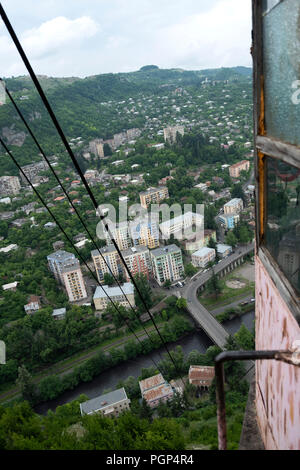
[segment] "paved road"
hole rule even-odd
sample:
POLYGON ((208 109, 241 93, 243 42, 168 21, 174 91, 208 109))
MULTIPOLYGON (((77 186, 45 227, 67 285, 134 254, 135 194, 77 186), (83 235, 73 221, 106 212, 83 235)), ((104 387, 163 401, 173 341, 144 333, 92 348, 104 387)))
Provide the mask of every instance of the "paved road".
POLYGON ((209 280, 213 273, 212 270, 213 269, 216 274, 220 272, 232 262, 237 260, 244 255, 252 251, 254 247, 253 243, 237 248, 236 251, 213 267, 206 272, 195 276, 187 285, 182 288, 181 294, 187 301, 187 308, 194 319, 214 342, 216 344, 223 349, 229 334, 224 328, 204 306, 199 301, 197 297, 197 292, 199 288, 209 280))
MULTIPOLYGON (((230 308, 234 308, 238 306, 243 302, 245 301, 250 302, 251 298, 253 298, 253 295, 250 294, 246 296, 243 295, 233 302, 229 304, 224 305, 210 311, 214 316, 225 312, 223 311, 226 310, 230 308)), ((254 302, 253 304, 253 309, 254 307, 254 302)))

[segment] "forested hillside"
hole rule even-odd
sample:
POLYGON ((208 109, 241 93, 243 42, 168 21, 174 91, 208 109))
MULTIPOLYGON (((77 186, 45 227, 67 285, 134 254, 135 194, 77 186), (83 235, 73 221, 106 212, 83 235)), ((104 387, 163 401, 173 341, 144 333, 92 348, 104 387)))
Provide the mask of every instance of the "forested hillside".
MULTIPOLYGON (((143 110, 126 107, 122 101, 129 97, 134 99, 140 97, 154 96, 161 97, 168 91, 183 87, 196 96, 202 90, 201 85, 206 79, 234 83, 239 83, 243 86, 249 86, 250 69, 239 67, 231 69, 222 69, 198 71, 186 71, 179 69, 164 70, 145 66, 139 71, 130 73, 110 74, 98 75, 82 79, 74 77, 64 78, 39 77, 40 82, 68 139, 80 136, 85 143, 95 138, 111 138, 113 134, 134 127, 143 128, 148 117, 143 110), (121 105, 117 109, 116 104, 121 105)), ((63 151, 55 129, 29 77, 17 77, 4 80, 8 89, 43 146, 43 148, 48 155, 56 154, 63 151)), ((0 109, 0 134, 11 147, 21 165, 39 160, 37 150, 7 97, 6 103, 0 109), (18 135, 25 131, 25 135, 18 135)), ((11 162, 4 157, 4 149, 0 148, 1 167, 0 176, 6 174, 17 174, 17 170, 11 162)))

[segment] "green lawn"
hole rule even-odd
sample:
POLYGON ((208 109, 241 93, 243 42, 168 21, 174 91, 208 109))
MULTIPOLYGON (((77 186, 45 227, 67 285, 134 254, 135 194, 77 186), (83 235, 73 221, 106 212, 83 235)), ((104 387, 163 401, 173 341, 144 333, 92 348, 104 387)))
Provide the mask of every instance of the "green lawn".
POLYGON ((255 283, 251 281, 238 275, 237 273, 233 272, 224 277, 225 278, 220 279, 220 283, 222 291, 220 295, 216 298, 214 294, 208 293, 206 289, 197 296, 199 300, 205 307, 210 308, 216 308, 220 306, 225 306, 240 298, 242 299, 244 296, 252 294, 254 297, 255 289, 255 283), (231 288, 226 285, 227 280, 238 280, 245 283, 245 286, 237 289, 231 288))

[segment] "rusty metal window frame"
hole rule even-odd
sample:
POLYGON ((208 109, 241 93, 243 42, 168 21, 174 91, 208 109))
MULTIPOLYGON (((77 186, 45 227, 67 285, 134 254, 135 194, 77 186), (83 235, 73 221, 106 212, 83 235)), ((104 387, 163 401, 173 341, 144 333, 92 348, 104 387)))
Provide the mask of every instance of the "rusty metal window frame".
POLYGON ((217 418, 219 450, 227 450, 227 438, 226 415, 225 392, 225 384, 224 363, 225 361, 258 360, 275 360, 284 362, 300 368, 300 352, 298 351, 273 350, 269 351, 228 351, 220 353, 215 359, 216 394, 217 406, 217 418))
POLYGON ((266 157, 277 159, 295 167, 300 168, 300 147, 275 139, 267 135, 265 127, 264 73, 263 68, 263 36, 262 32, 263 6, 263 0, 252 0, 252 17, 253 25, 252 32, 253 80, 253 88, 254 108, 253 112, 254 122, 254 163, 256 186, 256 193, 258 196, 255 203, 256 218, 257 222, 256 227, 256 252, 266 269, 285 302, 300 324, 300 298, 293 287, 280 268, 278 264, 266 247, 264 243, 264 239, 266 222, 266 200, 267 196, 266 179, 266 157))

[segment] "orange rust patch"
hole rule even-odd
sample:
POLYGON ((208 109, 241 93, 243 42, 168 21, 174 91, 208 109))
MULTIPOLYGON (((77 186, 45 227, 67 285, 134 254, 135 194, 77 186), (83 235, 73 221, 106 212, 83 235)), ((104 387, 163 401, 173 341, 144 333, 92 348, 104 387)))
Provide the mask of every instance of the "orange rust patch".
POLYGON ((287 322, 286 318, 283 319, 282 334, 282 340, 286 335, 287 337, 287 322))
POLYGON ((286 429, 287 431, 286 424, 286 410, 284 410, 284 434, 286 434, 286 429))

